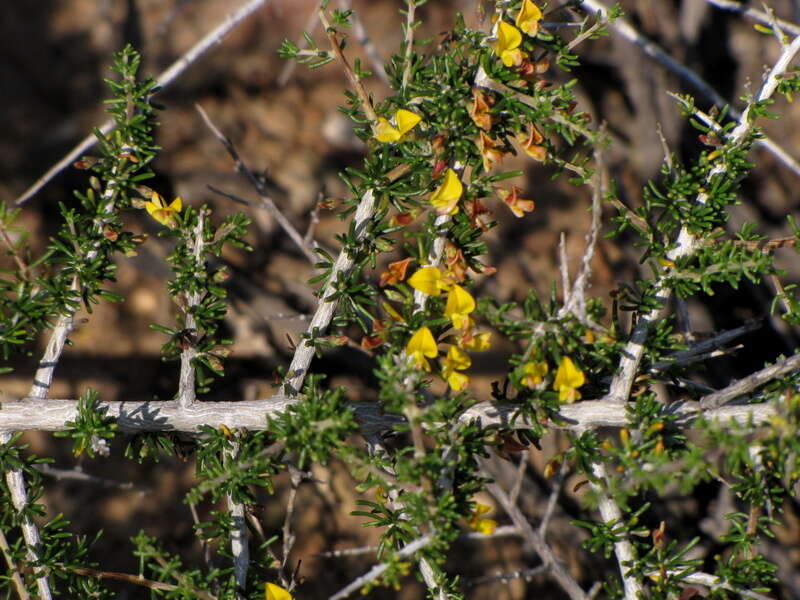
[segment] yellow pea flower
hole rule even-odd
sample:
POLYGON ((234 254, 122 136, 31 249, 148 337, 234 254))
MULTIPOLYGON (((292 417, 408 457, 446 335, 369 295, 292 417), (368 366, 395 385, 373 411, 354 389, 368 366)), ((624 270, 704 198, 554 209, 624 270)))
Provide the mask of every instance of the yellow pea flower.
POLYGON ((445 175, 444 183, 434 191, 430 198, 430 203, 437 209, 437 213, 441 215, 452 215, 457 213, 459 209, 457 204, 463 193, 463 186, 457 174, 450 168, 448 168, 445 175))
POLYGON ((421 327, 412 336, 406 346, 406 355, 412 360, 416 367, 429 372, 431 367, 426 358, 435 358, 438 354, 437 346, 429 327, 421 327))
POLYGON ((533 388, 542 383, 543 379, 547 374, 549 370, 548 364, 543 361, 530 361, 522 364, 522 376, 521 381, 526 387, 533 388))
POLYGON ((469 314, 475 310, 476 304, 474 299, 470 293, 462 287, 458 285, 453 285, 448 295, 447 301, 444 314, 453 324, 454 328, 464 330, 468 328, 469 324, 469 314))
POLYGON ((474 334, 468 331, 459 341, 459 346, 463 349, 473 351, 483 351, 487 350, 491 347, 491 343, 490 339, 491 335, 489 332, 474 334))
POLYGON ((553 386, 555 390, 559 392, 559 400, 562 402, 571 403, 581 398, 581 394, 576 389, 585 384, 585 376, 583 372, 575 366, 574 362, 568 357, 564 357, 559 365, 553 386))
POLYGON ((419 269, 408 279, 408 284, 415 289, 430 296, 438 296, 443 291, 449 288, 449 284, 445 279, 439 268, 431 266, 427 266, 419 269))
POLYGON ((527 54, 518 48, 522 41, 522 36, 519 30, 512 25, 504 21, 500 21, 497 25, 497 41, 494 48, 495 52, 501 59, 504 65, 508 67, 520 65, 527 54))
POLYGON ((154 191, 151 193, 151 200, 145 203, 145 207, 148 213, 157 221, 163 225, 169 227, 176 227, 176 215, 182 210, 182 199, 177 197, 168 205, 160 194, 154 191))
POLYGON ((452 390, 457 391, 461 390, 469 383, 469 377, 459 371, 467 369, 471 366, 471 358, 462 350, 458 346, 452 345, 448 350, 447 355, 444 360, 442 375, 452 390))
POLYGON ((476 503, 476 507, 467 521, 469 528, 482 534, 487 535, 492 535, 498 526, 498 522, 492 519, 482 517, 482 515, 491 511, 491 507, 480 503, 476 503))
POLYGON ((538 33, 539 27, 539 23, 543 17, 541 10, 530 0, 524 0, 523 5, 516 19, 516 26, 523 32, 532 37, 538 33))
POLYGON ((275 584, 271 583, 265 583, 265 600, 293 600, 293 597, 290 592, 283 588, 275 584))
POLYGON ((423 120, 420 115, 404 109, 398 109, 395 114, 394 120, 397 126, 393 126, 386 118, 379 117, 378 122, 374 129, 375 136, 378 141, 384 143, 402 141, 403 136, 419 124, 423 120))

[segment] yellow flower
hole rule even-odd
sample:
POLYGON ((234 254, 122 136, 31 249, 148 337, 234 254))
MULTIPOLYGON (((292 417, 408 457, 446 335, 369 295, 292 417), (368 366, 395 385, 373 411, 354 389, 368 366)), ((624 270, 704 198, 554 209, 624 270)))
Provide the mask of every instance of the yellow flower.
POLYGON ((451 168, 447 168, 444 183, 434 191, 430 198, 430 203, 437 209, 437 213, 441 215, 452 215, 458 213, 458 201, 461 197, 463 192, 463 186, 457 174, 451 168))
POLYGON ((491 347, 491 343, 490 339, 491 335, 489 332, 474 334, 470 332, 466 332, 459 341, 459 346, 463 349, 473 351, 483 351, 487 350, 491 347))
POLYGON ((426 371, 430 371, 430 366, 426 358, 435 358, 438 354, 437 346, 429 327, 422 327, 413 334, 406 347, 406 354, 413 362, 417 367, 426 371))
POLYGON ((544 376, 548 374, 549 368, 547 363, 543 361, 530 361, 522 364, 522 374, 521 382, 527 387, 532 388, 542 383, 544 376))
POLYGON ((457 285, 453 285, 448 295, 447 301, 444 314, 453 324, 454 328, 464 330, 468 328, 469 322, 469 314, 473 312, 476 306, 475 301, 471 294, 461 286, 457 285))
POLYGON ((497 521, 480 516, 491 511, 491 507, 480 503, 476 503, 476 507, 467 521, 469 528, 482 534, 487 535, 493 534, 498 525, 497 521))
POLYGON ((451 389, 455 391, 460 391, 468 384, 469 380, 468 376, 457 371, 468 369, 471 365, 471 359, 465 352, 453 344, 448 350, 447 356, 445 358, 442 373, 443 378, 446 379, 451 389))
POLYGON ((156 220, 163 225, 169 227, 173 227, 177 224, 176 219, 176 215, 182 210, 182 199, 178 196, 168 206, 160 194, 154 191, 151 193, 151 200, 145 203, 145 207, 148 213, 156 220))
POLYGON ((523 5, 516 19, 516 26, 523 32, 532 37, 538 33, 539 27, 539 23, 543 17, 541 10, 530 0, 524 0, 523 5))
POLYGON ((293 596, 285 589, 279 586, 272 583, 265 583, 265 600, 293 600, 293 596))
POLYGON ((559 365, 553 386, 555 390, 559 392, 559 401, 564 402, 571 403, 581 398, 581 394, 576 389, 585 384, 585 376, 583 372, 577 368, 572 360, 568 357, 564 357, 559 365))
POLYGON ((422 117, 410 111, 403 109, 398 109, 395 114, 394 120, 397 126, 393 126, 387 119, 380 117, 377 124, 374 129, 376 139, 380 142, 395 142, 402 141, 402 137, 422 121, 422 117))
POLYGON ((501 59, 504 65, 508 67, 520 65, 527 54, 518 48, 522 41, 522 36, 519 30, 512 25, 504 21, 500 21, 497 26, 497 41, 494 48, 495 52, 501 59))
POLYGON ((408 280, 408 284, 417 290, 430 296, 438 296, 443 291, 449 288, 449 284, 445 279, 439 268, 431 266, 419 268, 408 280))

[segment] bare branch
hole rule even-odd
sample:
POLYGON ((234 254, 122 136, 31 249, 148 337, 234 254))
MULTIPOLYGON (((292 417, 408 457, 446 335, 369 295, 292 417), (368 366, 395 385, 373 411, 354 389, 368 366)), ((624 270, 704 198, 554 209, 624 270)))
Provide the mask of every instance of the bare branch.
POLYGON ((495 575, 490 575, 468 580, 466 583, 472 587, 486 583, 498 582, 505 583, 518 579, 522 579, 528 582, 534 577, 541 574, 547 573, 549 569, 549 565, 540 565, 533 568, 519 570, 507 573, 502 573, 495 575))
MULTIPOLYGON (((343 588, 333 595, 329 597, 329 600, 340 600, 347 597, 368 583, 378 578, 388 569, 389 565, 382 563, 375 566, 369 571, 343 588)), ((398 553, 399 558, 404 558, 413 554, 428 545, 433 541, 433 534, 431 533, 411 542, 402 548, 398 553)))
MULTIPOLYGON (((210 49, 222 41, 230 31, 270 0, 249 0, 235 11, 227 15, 225 19, 157 77, 156 82, 160 91, 165 88, 210 49)), ((37 193, 51 180, 75 161, 83 154, 96 144, 97 139, 93 131, 68 152, 66 156, 54 165, 22 194, 15 202, 16 207, 23 204, 37 193)), ((115 128, 114 120, 108 120, 97 128, 104 136, 115 128)))
POLYGON ((252 184, 261 198, 262 205, 272 216, 278 224, 302 252, 309 262, 313 265, 317 262, 318 258, 313 249, 303 238, 303 237, 279 209, 271 197, 263 182, 243 161, 231 140, 218 129, 204 110, 198 103, 194 105, 206 125, 214 135, 223 145, 233 160, 236 171, 245 176, 252 184))
POLYGON ((705 410, 717 408, 731 400, 748 393, 770 381, 800 368, 800 353, 780 361, 733 383, 720 391, 704 396, 700 401, 701 408, 705 410))
MULTIPOLYGON (((625 600, 637 600, 644 595, 644 588, 641 582, 633 575, 628 572, 637 557, 632 544, 625 535, 619 535, 614 543, 614 550, 624 587, 625 600)), ((592 471, 597 480, 588 482, 599 496, 598 508, 602 519, 609 527, 623 522, 622 513, 617 503, 605 488, 610 480, 605 463, 595 461, 592 465, 592 471)))
MULTIPOLYGON (((192 292, 185 292, 186 306, 181 308, 185 316, 185 348, 181 350, 178 401, 182 406, 187 407, 196 401, 195 379, 196 377, 194 360, 197 355, 195 344, 196 328, 195 310, 200 304, 206 292, 200 291, 192 292)), ((191 247, 190 249, 196 265, 202 264, 205 245, 204 235, 205 221, 208 215, 207 209, 199 209, 198 218, 189 243, 191 247)))
POLYGON ((411 73, 411 60, 413 51, 413 47, 415 20, 416 0, 406 0, 406 13, 405 36, 404 43, 405 47, 404 60, 405 61, 402 82, 402 89, 405 90, 410 79, 411 73))
MULTIPOLYGON (((197 402, 183 411, 177 401, 111 402, 98 402, 97 409, 116 422, 120 433, 162 432, 180 432, 198 434, 201 427, 224 425, 232 429, 243 427, 255 431, 265 429, 267 418, 276 418, 290 406, 298 401, 295 397, 275 396, 253 401, 197 402)), ((4 400, 0 409, 0 431, 64 431, 69 428, 65 423, 78 417, 78 401, 73 399, 48 399, 24 398, 20 400, 4 400)), ((548 427, 559 430, 575 430, 604 427, 627 427, 629 419, 625 405, 606 399, 585 401, 560 406, 558 415, 552 415, 548 427)), ((676 416, 682 425, 688 427, 699 416, 725 424, 732 423, 740 426, 764 424, 777 412, 771 403, 725 406, 702 411, 699 402, 686 402, 667 404, 664 410, 676 416)), ((519 414, 519 406, 481 401, 459 415, 459 422, 476 421, 482 428, 529 429, 532 424, 519 414)), ((405 422, 401 415, 385 414, 373 403, 352 403, 352 407, 365 436, 388 430, 405 422)))
MULTIPOLYGON (((238 589, 242 590, 246 588, 250 557, 248 540, 249 536, 246 519, 246 508, 242 502, 235 501, 229 492, 226 496, 226 504, 232 520, 232 528, 230 532, 231 555, 233 559, 234 575, 238 589)), ((224 459, 226 463, 234 461, 238 451, 238 443, 234 442, 233 447, 224 451, 224 459)), ((242 600, 242 595, 237 592, 236 597, 242 600)))
MULTIPOLYGON (((318 14, 322 0, 318 0, 314 6, 313 6, 303 30, 303 34, 300 35, 295 44, 301 51, 305 49, 308 42, 306 38, 305 34, 313 35, 314 32, 319 23, 318 14)), ((277 85, 281 87, 285 86, 288 82, 294 70, 299 63, 295 60, 288 60, 281 71, 276 81, 277 85)))
MULTIPOLYGON (((542 561, 547 567, 552 577, 573 600, 587 600, 586 594, 554 554, 543 538, 531 525, 528 520, 516 504, 512 503, 508 495, 497 483, 487 483, 487 489, 501 505, 521 534, 527 546, 537 553, 542 561)), ((483 460, 484 470, 487 463, 483 460)))
MULTIPOLYGON (((309 343, 310 336, 326 331, 332 319, 339 300, 329 298, 334 292, 337 281, 352 269, 354 262, 354 257, 350 255, 348 248, 342 248, 334 264, 330 275, 319 296, 320 301, 308 327, 307 334, 298 345, 288 370, 284 386, 285 391, 290 394, 298 393, 314 355, 314 346, 309 343)), ((358 240, 362 239, 365 234, 369 221, 373 217, 375 209, 375 198, 372 190, 368 190, 361 198, 353 218, 355 235, 358 240)), ((410 169, 409 165, 405 164, 387 174, 386 178, 390 181, 395 181, 407 173, 410 169)))
MULTIPOLYGON (((686 583, 703 585, 713 589, 723 589, 753 600, 773 600, 771 597, 736 586, 725 581, 714 575, 702 572, 696 572, 687 575, 680 573, 681 577, 681 581, 686 583)), ((670 572, 671 575, 679 573, 670 572)))
MULTIPOLYGON (((711 5, 724 10, 735 11, 765 26, 772 26, 773 21, 768 14, 757 10, 737 1, 731 0, 705 0, 711 5)), ((800 26, 794 23, 776 18, 775 23, 783 30, 793 34, 794 36, 800 35, 800 26)))
POLYGON ((602 151, 599 147, 595 155, 597 163, 597 172, 593 180, 592 205, 591 209, 592 217, 590 228, 586 236, 586 248, 583 254, 580 270, 574 281, 571 292, 560 313, 564 314, 569 313, 575 314, 583 323, 587 320, 586 309, 586 290, 589 286, 591 275, 591 262, 594 257, 601 221, 602 208, 601 203, 602 199, 605 195, 606 187, 605 180, 607 176, 603 162, 602 151))

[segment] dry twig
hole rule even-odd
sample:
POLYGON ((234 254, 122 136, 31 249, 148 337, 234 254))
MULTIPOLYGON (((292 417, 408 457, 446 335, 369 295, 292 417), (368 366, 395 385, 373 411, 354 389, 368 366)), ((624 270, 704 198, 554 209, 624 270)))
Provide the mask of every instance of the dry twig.
MULTIPOLYGON (((210 49, 221 42, 229 32, 270 0, 250 0, 228 15, 225 19, 157 77, 156 81, 159 89, 167 87, 187 69, 210 49)), ((16 200, 15 205, 19 206, 27 201, 37 193, 51 180, 63 170, 69 166, 88 150, 96 144, 97 138, 93 131, 73 148, 33 184, 16 200)), ((115 128, 114 120, 108 120, 97 128, 104 136, 115 128)))

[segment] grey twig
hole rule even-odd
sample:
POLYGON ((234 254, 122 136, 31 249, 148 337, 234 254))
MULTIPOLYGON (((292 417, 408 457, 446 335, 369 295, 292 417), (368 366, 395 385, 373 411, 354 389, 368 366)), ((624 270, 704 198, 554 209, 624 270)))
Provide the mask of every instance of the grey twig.
MULTIPOLYGON (((270 0, 249 0, 225 18, 216 28, 211 31, 157 77, 156 82, 160 90, 166 87, 211 48, 221 42, 232 29, 270 0)), ((72 148, 66 155, 35 182, 14 203, 19 206, 31 198, 59 173, 70 165, 93 146, 98 140, 93 132, 72 148)), ((103 135, 107 134, 115 128, 114 120, 108 120, 98 128, 103 135)))
MULTIPOLYGON (((233 527, 230 533, 231 551, 234 568, 234 575, 238 588, 244 590, 246 586, 249 567, 249 539, 246 517, 246 509, 243 503, 235 501, 231 494, 226 494, 226 501, 233 523, 233 527)), ((234 460, 238 451, 238 443, 234 442, 233 447, 225 451, 225 462, 234 460)), ((241 595, 237 593, 237 598, 242 599, 241 595)))
POLYGON ((282 583, 287 589, 291 589, 293 583, 293 578, 291 573, 287 573, 287 569, 291 552, 293 548, 296 538, 292 528, 298 488, 305 474, 301 471, 292 465, 289 465, 290 481, 289 497, 288 497, 282 533, 283 542, 282 557, 280 568, 280 575, 282 583))
POLYGON ((150 493, 150 490, 146 488, 135 486, 133 482, 118 481, 100 477, 89 474, 79 469, 61 469, 45 463, 33 466, 35 469, 44 475, 48 476, 60 481, 76 481, 113 489, 131 491, 137 491, 141 493, 150 493))
POLYGON ((483 584, 497 582, 506 583, 518 579, 522 579, 528 582, 535 576, 548 572, 549 566, 544 564, 533 568, 519 570, 506 573, 501 573, 494 575, 489 575, 477 578, 471 579, 466 582, 468 586, 472 587, 483 584))
POLYGON ((559 270, 561 278, 563 301, 565 305, 569 303, 572 294, 570 284, 568 259, 566 249, 565 233, 563 231, 560 233, 559 244, 559 270))
MULTIPOLYGON (((773 21, 768 14, 748 6, 738 1, 730 0, 706 0, 706 2, 718 8, 739 13, 765 26, 773 26, 773 21)), ((793 34, 794 36, 800 35, 800 26, 794 23, 776 18, 775 22, 783 30, 793 34)))
POLYGON ((719 407, 731 400, 748 393, 770 381, 800 368, 800 353, 780 361, 746 377, 741 379, 721 390, 703 397, 700 401, 700 405, 703 410, 714 409, 719 407))
MULTIPOLYGON (((714 575, 702 572, 697 572, 687 575, 681 574, 681 582, 683 583, 703 585, 713 589, 723 589, 753 600, 773 600, 771 597, 736 586, 725 581, 714 575)), ((668 573, 671 575, 678 573, 668 573)))
POLYGON ((279 209, 271 197, 262 180, 245 164, 231 140, 216 127, 199 103, 194 105, 206 125, 217 139, 221 142, 233 160, 236 171, 245 176, 251 183, 259 195, 263 206, 272 216, 279 225, 301 251, 312 265, 316 263, 318 258, 311 246, 305 242, 302 236, 279 209))
MULTIPOLYGON (((266 424, 265 417, 276 418, 299 400, 295 397, 279 396, 252 401, 197 402, 184 410, 176 401, 130 401, 98 402, 97 410, 115 421, 121 433, 165 432, 200 434, 200 427, 224 425, 231 429, 244 428, 254 431, 264 430, 266 424)), ((50 399, 25 398, 18 400, 3 400, 0 410, 0 432, 19 431, 64 431, 70 428, 65 424, 78 418, 78 402, 74 399, 50 399)), ((572 430, 606 427, 626 427, 630 419, 625 405, 608 399, 582 401, 561 406, 558 414, 551 417, 550 424, 551 429, 572 430)), ((773 403, 723 406, 704 411, 698 402, 676 402, 665 406, 665 411, 676 416, 687 427, 699 416, 725 424, 733 423, 740 426, 763 424, 777 413, 773 403)), ((458 420, 465 423, 475 421, 482 428, 528 429, 532 426, 519 412, 519 406, 481 401, 460 414, 458 420)), ((405 422, 401 415, 382 413, 374 403, 352 403, 353 409, 365 436, 378 434, 405 422)))
MULTIPOLYGON (((495 482, 487 484, 487 489, 501 505, 519 531, 526 545, 536 552, 554 579, 569 596, 573 600, 587 600, 586 594, 557 558, 543 538, 532 526, 528 520, 516 504, 512 503, 507 493, 495 482)), ((483 472, 488 474, 484 467, 483 472)))
POLYGON ((568 471, 568 464, 565 460, 561 465, 552 486, 552 488, 544 514, 542 517, 538 531, 539 535, 546 540, 546 535, 548 526, 558 500, 564 480, 568 471))
MULTIPOLYGON (((329 600, 340 600, 347 597, 362 587, 369 582, 373 581, 382 575, 388 569, 389 565, 384 562, 375 566, 369 571, 329 597, 329 600)), ((429 544, 433 539, 433 534, 428 534, 406 545, 398 553, 398 557, 403 558, 408 557, 429 544)))
MULTIPOLYGON (((486 541, 499 538, 516 537, 521 535, 515 526, 498 526, 492 534, 486 534, 475 531, 468 531, 459 536, 459 540, 482 541, 486 541)), ((379 546, 361 546, 359 547, 338 549, 321 552, 315 555, 316 557, 329 558, 335 558, 353 556, 361 556, 367 554, 376 554, 379 549, 379 546)))
MULTIPOLYGON (((195 344, 197 335, 195 314, 195 310, 200 304, 206 292, 201 291, 191 292, 186 291, 185 296, 185 306, 180 306, 185 316, 185 339, 182 341, 186 347, 181 350, 178 400, 181 405, 187 407, 194 403, 196 399, 195 379, 196 377, 194 360, 197 355, 195 344)), ((206 209, 201 209, 198 213, 197 224, 192 232, 191 241, 191 253, 196 265, 202 265, 205 244, 204 233, 207 214, 206 209)))
MULTIPOLYGON (((628 571, 636 559, 635 549, 626 535, 620 535, 614 543, 614 550, 623 584, 625 600, 637 600, 644 595, 644 588, 641 581, 628 571)), ((593 462, 592 467, 592 472, 597 481, 590 480, 590 484, 599 497, 598 508, 603 522, 610 526, 623 522, 623 516, 618 504, 606 489, 609 481, 609 477, 606 464, 601 462, 593 462)))
POLYGON ((574 314, 582 321, 587 321, 586 306, 586 293, 591 277, 591 262, 594 257, 601 221, 602 209, 601 202, 606 190, 606 176, 601 149, 597 150, 595 157, 597 164, 597 170, 593 183, 592 205, 591 209, 592 217, 590 228, 586 236, 586 248, 583 254, 580 269, 573 283, 571 292, 560 313, 570 313, 574 314))
POLYGON ((413 50, 415 19, 416 0, 406 0, 406 14, 405 37, 404 41, 405 47, 404 57, 405 61, 402 82, 402 89, 406 88, 410 79, 411 71, 411 61, 413 50))
POLYGON ((670 355, 671 360, 652 364, 654 369, 663 369, 676 362, 681 362, 695 356, 713 351, 729 343, 735 339, 760 328, 762 323, 758 320, 752 320, 739 327, 719 333, 708 339, 695 343, 690 347, 685 350, 680 350, 675 352, 670 355))

